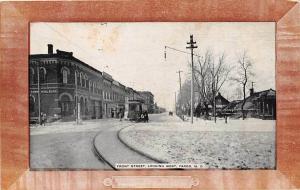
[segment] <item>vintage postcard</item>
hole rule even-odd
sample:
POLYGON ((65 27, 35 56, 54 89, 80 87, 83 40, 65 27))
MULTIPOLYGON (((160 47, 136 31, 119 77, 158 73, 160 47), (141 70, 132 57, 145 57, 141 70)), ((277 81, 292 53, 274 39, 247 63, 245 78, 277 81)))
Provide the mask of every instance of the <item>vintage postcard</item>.
POLYGON ((30 24, 29 86, 30 136, 30 169, 204 169, 275 169, 276 92, 275 85, 275 22, 193 22, 115 23, 111 22, 103 23, 96 22, 66 23, 35 22, 30 24))
POLYGON ((298 0, 239 0, 212 1, 208 0, 188 1, 174 0, 164 1, 138 0, 117 1, 49 1, 27 2, 0 2, 1 70, 1 96, 0 100, 1 152, 1 189, 10 190, 31 189, 86 190, 135 188, 154 189, 296 189, 300 187, 299 173, 300 153, 299 123, 300 45, 300 5, 298 0))

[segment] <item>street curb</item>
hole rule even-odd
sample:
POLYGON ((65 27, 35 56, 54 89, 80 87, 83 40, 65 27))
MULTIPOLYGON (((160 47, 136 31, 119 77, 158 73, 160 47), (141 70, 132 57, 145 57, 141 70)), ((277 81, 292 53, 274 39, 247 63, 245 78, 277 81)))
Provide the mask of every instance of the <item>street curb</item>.
MULTIPOLYGON (((119 169, 116 169, 112 163, 111 163, 106 159, 105 158, 98 149, 95 142, 97 137, 104 131, 101 131, 99 132, 94 136, 92 146, 93 146, 92 150, 98 158, 99 159, 106 163, 112 168, 117 171, 119 169)), ((133 123, 128 124, 130 125, 125 126, 125 128, 131 126, 135 124, 133 123)), ((113 126, 111 127, 114 127, 119 126, 117 125, 113 126)))
POLYGON ((98 158, 99 159, 106 163, 112 168, 114 169, 112 170, 117 170, 108 160, 103 157, 97 148, 95 144, 95 141, 98 135, 102 133, 102 131, 99 132, 94 136, 93 141, 93 151, 98 158))
POLYGON ((131 146, 126 142, 124 141, 126 140, 123 140, 120 134, 121 134, 121 132, 129 127, 130 127, 133 125, 126 127, 118 131, 117 136, 120 141, 121 142, 125 145, 130 149, 133 151, 137 152, 137 153, 142 155, 155 161, 159 163, 168 163, 167 161, 154 157, 151 155, 145 152, 132 147, 133 146, 131 146))

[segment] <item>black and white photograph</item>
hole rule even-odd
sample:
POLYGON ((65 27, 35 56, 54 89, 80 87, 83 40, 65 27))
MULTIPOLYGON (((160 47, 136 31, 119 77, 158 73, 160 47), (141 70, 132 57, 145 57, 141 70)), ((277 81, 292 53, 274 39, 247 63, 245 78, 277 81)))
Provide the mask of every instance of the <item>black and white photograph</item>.
POLYGON ((115 170, 140 169, 276 169, 276 129, 275 22, 30 22, 29 80, 30 162, 30 170, 115 170))

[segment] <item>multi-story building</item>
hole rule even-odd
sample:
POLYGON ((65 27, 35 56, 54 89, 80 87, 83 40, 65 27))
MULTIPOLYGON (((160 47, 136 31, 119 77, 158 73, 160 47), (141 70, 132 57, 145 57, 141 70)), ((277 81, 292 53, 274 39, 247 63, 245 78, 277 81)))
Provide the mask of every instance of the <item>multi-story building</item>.
POLYGON ((74 57, 72 52, 68 52, 57 50, 55 54, 53 51, 53 47, 50 43, 48 46, 48 54, 40 54, 30 55, 29 59, 30 79, 29 95, 30 103, 30 115, 31 119, 37 119, 40 113, 45 113, 48 119, 63 118, 66 120, 74 118, 78 110, 82 119, 102 118, 102 91, 103 81, 101 72, 74 57))
POLYGON ((116 81, 113 81, 112 90, 112 94, 114 105, 114 115, 115 117, 119 117, 119 113, 123 112, 125 108, 125 97, 126 95, 125 86, 116 81))
POLYGON ((154 96, 151 92, 147 91, 139 91, 139 94, 143 97, 144 103, 145 103, 147 107, 147 111, 150 113, 154 113, 154 96))
POLYGON ((114 117, 114 111, 113 94, 112 96, 113 92, 112 90, 113 82, 114 81, 112 77, 112 76, 107 73, 103 72, 103 107, 103 112, 105 117, 108 118, 114 117))
POLYGON ((30 83, 29 87, 30 117, 31 120, 37 120, 42 113, 46 114, 48 121, 58 119, 62 119, 63 121, 74 120, 78 114, 81 119, 91 119, 118 117, 117 115, 121 110, 125 108, 125 99, 138 100, 144 102, 149 101, 134 89, 126 87, 117 81, 114 80, 112 76, 105 72, 101 72, 78 59, 74 57, 72 52, 56 50, 56 53, 53 52, 53 45, 48 44, 48 54, 35 54, 29 56, 29 78, 30 83))

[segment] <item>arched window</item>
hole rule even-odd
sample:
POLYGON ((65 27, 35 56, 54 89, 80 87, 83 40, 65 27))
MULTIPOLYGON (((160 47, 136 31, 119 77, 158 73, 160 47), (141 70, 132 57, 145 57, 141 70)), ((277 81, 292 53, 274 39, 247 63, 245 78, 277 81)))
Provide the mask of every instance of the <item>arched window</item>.
POLYGON ((61 70, 63 82, 65 84, 69 83, 68 82, 68 75, 70 74, 70 70, 66 67, 62 67, 61 70))
POLYGON ((29 81, 30 79, 30 84, 34 84, 34 69, 30 67, 30 78, 29 81))
POLYGON ((101 83, 99 81, 98 83, 98 88, 97 86, 98 90, 98 94, 100 94, 101 83))
POLYGON ((88 88, 87 87, 88 76, 85 74, 84 75, 84 79, 85 79, 84 83, 84 87, 88 88))
POLYGON ((93 82, 93 93, 97 92, 96 91, 96 84, 97 83, 93 82))
POLYGON ((40 79, 40 83, 46 83, 46 75, 47 73, 45 67, 40 67, 39 77, 40 79))
POLYGON ((63 83, 66 84, 67 84, 67 76, 68 74, 66 70, 64 70, 62 71, 63 77, 63 83))
POLYGON ((82 71, 80 74, 80 86, 83 86, 84 82, 83 81, 84 79, 82 71))
POLYGON ((92 87, 92 81, 90 79, 89 84, 89 91, 91 91, 92 87))

